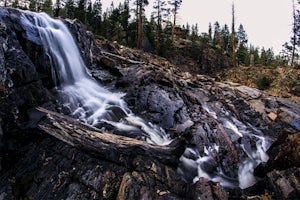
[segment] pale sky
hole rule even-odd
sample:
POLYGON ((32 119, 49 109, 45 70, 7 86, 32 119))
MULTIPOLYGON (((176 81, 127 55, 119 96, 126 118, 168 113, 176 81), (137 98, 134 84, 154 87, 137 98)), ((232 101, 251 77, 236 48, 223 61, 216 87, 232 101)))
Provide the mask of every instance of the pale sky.
MULTIPOLYGON (((276 54, 280 52, 284 43, 288 41, 291 35, 292 27, 292 0, 183 0, 179 11, 179 15, 177 23, 184 25, 188 22, 190 25, 198 23, 199 33, 208 31, 209 21, 213 25, 217 20, 222 27, 226 23, 231 29, 232 3, 234 2, 235 6, 236 30, 240 24, 243 24, 245 30, 248 36, 249 42, 255 46, 268 48, 272 48, 276 54)), ((111 4, 112 0, 102 0, 104 9, 111 4)), ((149 0, 149 4, 146 8, 146 12, 153 8, 153 0, 149 0)), ((116 7, 119 3, 125 0, 114 0, 114 4, 116 7)))

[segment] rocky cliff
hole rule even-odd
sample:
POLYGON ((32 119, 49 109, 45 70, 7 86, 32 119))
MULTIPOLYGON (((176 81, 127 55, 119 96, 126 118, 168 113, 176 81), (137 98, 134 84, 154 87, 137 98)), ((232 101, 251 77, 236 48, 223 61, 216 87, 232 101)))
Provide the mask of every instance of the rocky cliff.
MULTIPOLYGON (((124 100, 135 114, 162 128, 175 140, 183 141, 185 150, 182 155, 178 155, 178 163, 163 162, 155 157, 144 156, 143 152, 137 149, 137 153, 115 155, 115 158, 89 152, 85 149, 74 147, 49 135, 37 126, 46 122, 45 115, 34 109, 39 106, 64 114, 69 114, 62 105, 60 96, 52 80, 51 62, 43 47, 39 33, 22 21, 21 15, 29 15, 18 10, 0 8, 0 94, 0 137, 1 145, 0 198, 6 199, 203 199, 253 198, 262 199, 270 199, 295 198, 300 195, 299 180, 299 152, 300 106, 299 102, 271 96, 259 90, 230 82, 217 82, 210 77, 183 72, 162 58, 105 41, 95 40, 80 22, 62 19, 72 32, 91 75, 100 83, 112 91, 126 93, 124 100)), ((113 134, 124 134, 106 124, 105 131, 109 130, 113 134)), ((134 139, 144 139, 135 135, 134 139)))

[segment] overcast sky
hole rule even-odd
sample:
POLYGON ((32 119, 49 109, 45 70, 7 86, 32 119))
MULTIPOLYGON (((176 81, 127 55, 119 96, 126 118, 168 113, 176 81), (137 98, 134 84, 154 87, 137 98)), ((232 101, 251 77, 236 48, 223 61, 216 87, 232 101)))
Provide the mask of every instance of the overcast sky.
MULTIPOLYGON (((213 25, 217 20, 222 26, 226 23, 231 28, 232 6, 233 1, 235 5, 236 24, 236 28, 238 28, 239 24, 243 24, 245 30, 249 38, 249 42, 255 46, 269 48, 273 48, 275 53, 279 53, 282 48, 282 44, 289 40, 292 28, 292 0, 183 0, 179 13, 178 24, 186 24, 188 21, 189 25, 198 23, 199 33, 208 31, 208 25, 210 21, 213 25)), ((102 0, 104 8, 111 4, 112 0, 102 0)), ((149 0, 150 5, 145 9, 149 11, 153 6, 153 0, 149 0)), ((114 0, 114 4, 116 7, 119 3, 125 0, 114 0)))

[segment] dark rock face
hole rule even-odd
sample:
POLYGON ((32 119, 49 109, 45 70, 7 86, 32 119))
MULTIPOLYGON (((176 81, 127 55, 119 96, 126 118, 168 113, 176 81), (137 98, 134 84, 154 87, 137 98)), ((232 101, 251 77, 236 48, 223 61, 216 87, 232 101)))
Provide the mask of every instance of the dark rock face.
POLYGON ((83 58, 85 62, 86 66, 91 66, 91 64, 93 61, 93 51, 100 51, 94 44, 94 38, 91 32, 88 32, 86 28, 81 22, 77 20, 74 21, 66 19, 65 18, 64 22, 68 27, 71 31, 73 35, 73 38, 78 41, 78 46, 81 52, 83 58))
MULTIPOLYGON (((125 100, 132 111, 137 115, 163 128, 174 138, 185 140, 187 146, 200 154, 204 154, 206 145, 214 144, 219 146, 218 154, 215 150, 210 150, 211 159, 201 163, 201 167, 213 175, 219 166, 228 175, 227 179, 237 186, 236 179, 237 168, 245 153, 239 144, 243 144, 246 149, 251 149, 255 145, 252 139, 238 138, 236 133, 225 124, 230 119, 247 125, 244 131, 251 129, 261 133, 270 141, 274 142, 269 151, 270 160, 260 165, 255 171, 261 179, 257 184, 244 190, 237 188, 229 190, 205 178, 200 178, 196 184, 190 183, 198 173, 198 169, 179 163, 179 169, 186 169, 190 171, 181 177, 176 166, 163 164, 154 159, 138 156, 132 162, 134 169, 128 166, 122 166, 70 146, 47 135, 36 127, 43 116, 33 110, 35 106, 43 105, 54 110, 59 110, 51 77, 51 65, 41 45, 41 41, 36 30, 30 29, 20 19, 21 12, 17 10, 0 8, 0 125, 1 168, 0 173, 0 197, 6 199, 161 199, 221 199, 251 197, 263 198, 269 195, 273 198, 293 198, 300 194, 300 190, 297 184, 300 180, 299 175, 299 134, 291 125, 299 119, 300 103, 272 97, 257 90, 233 83, 219 83, 208 77, 181 72, 178 68, 154 57, 108 43, 97 44, 81 23, 74 21, 64 20, 72 32, 82 53, 83 57, 93 76, 103 84, 114 91, 126 92, 125 100), (107 51, 118 56, 104 56, 103 51, 107 51), (134 63, 130 60, 142 61, 134 63)), ((195 153, 186 151, 184 156, 192 162, 197 160, 195 153)))
POLYGON ((40 40, 35 31, 30 35, 26 35, 26 25, 22 26, 20 19, 20 13, 16 11, 0 8, 0 20, 1 28, 0 39, 1 43, 0 52, 0 69, 1 73, 0 90, 1 95, 0 102, 1 106, 0 111, 0 118, 2 118, 2 128, 3 134, 1 134, 4 139, 2 141, 2 153, 12 148, 15 148, 15 143, 13 137, 18 137, 19 133, 24 126, 24 124, 29 118, 27 111, 31 108, 49 101, 53 98, 50 92, 44 86, 38 72, 38 68, 41 64, 41 60, 37 58, 39 54, 43 55, 40 46, 40 40), (39 61, 35 65, 34 61, 39 61), (34 41, 36 44, 32 45, 34 41))

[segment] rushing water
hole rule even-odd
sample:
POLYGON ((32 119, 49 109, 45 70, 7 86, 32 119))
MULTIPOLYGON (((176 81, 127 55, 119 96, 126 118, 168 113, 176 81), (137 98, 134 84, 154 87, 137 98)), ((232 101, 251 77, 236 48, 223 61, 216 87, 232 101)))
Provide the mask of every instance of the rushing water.
MULTIPOLYGON (((215 157, 218 157, 220 146, 214 143, 210 142, 205 146, 201 152, 196 148, 187 148, 180 159, 181 162, 177 172, 190 181, 197 182, 201 176, 215 182, 219 182, 223 186, 229 188, 238 188, 244 189, 253 185, 257 182, 257 178, 253 175, 255 167, 261 163, 266 162, 269 158, 266 152, 272 143, 271 141, 262 136, 262 132, 250 124, 245 124, 230 115, 228 111, 219 112, 215 111, 204 102, 202 106, 208 117, 214 118, 218 122, 219 122, 224 129, 229 135, 230 139, 238 150, 243 156, 239 156, 240 161, 237 169, 233 176, 229 176, 224 173, 220 163, 216 163, 215 157)), ((228 162, 223 160, 220 162, 228 162)))
MULTIPOLYGON (((50 59, 52 64, 52 78, 55 83, 64 97, 64 104, 71 112, 73 116, 86 123, 93 125, 104 123, 110 124, 120 130, 130 132, 140 132, 146 139, 150 143, 161 145, 168 145, 171 141, 170 137, 160 128, 134 115, 127 106, 122 98, 124 94, 110 92, 93 79, 90 75, 83 61, 77 46, 73 39, 71 34, 62 21, 53 19, 44 13, 37 13, 27 12, 22 18, 24 23, 33 29, 37 28, 46 52, 50 59)), ((254 169, 259 163, 268 161, 268 156, 266 152, 270 145, 269 141, 265 139, 257 129, 248 124, 244 124, 227 113, 221 115, 204 103, 202 107, 207 116, 217 121, 230 133, 230 137, 232 141, 238 141, 239 139, 250 140, 256 145, 253 149, 247 142, 235 143, 245 154, 243 160, 241 160, 237 170, 238 175, 234 178, 225 175, 221 167, 217 164, 212 155, 218 155, 220 146, 210 141, 200 153, 196 148, 187 148, 181 157, 178 171, 184 178, 197 182, 201 176, 213 181, 220 182, 222 186, 233 188, 235 187, 246 188, 254 184, 257 181, 253 174, 254 169)))
POLYGON ((89 75, 88 70, 84 63, 78 48, 71 34, 66 26, 62 21, 54 19, 43 13, 26 12, 28 13, 22 17, 24 23, 28 26, 33 28, 37 28, 45 50, 51 61, 52 67, 52 77, 55 83, 60 85, 60 91, 64 97, 64 106, 69 108, 73 116, 88 124, 95 125, 102 122, 110 124, 123 131, 140 131, 142 135, 146 137, 148 142, 160 145, 165 145, 170 144, 171 140, 164 130, 150 123, 145 122, 144 120, 136 116, 131 112, 122 98, 125 95, 121 93, 113 93, 106 89, 97 82, 89 75))

